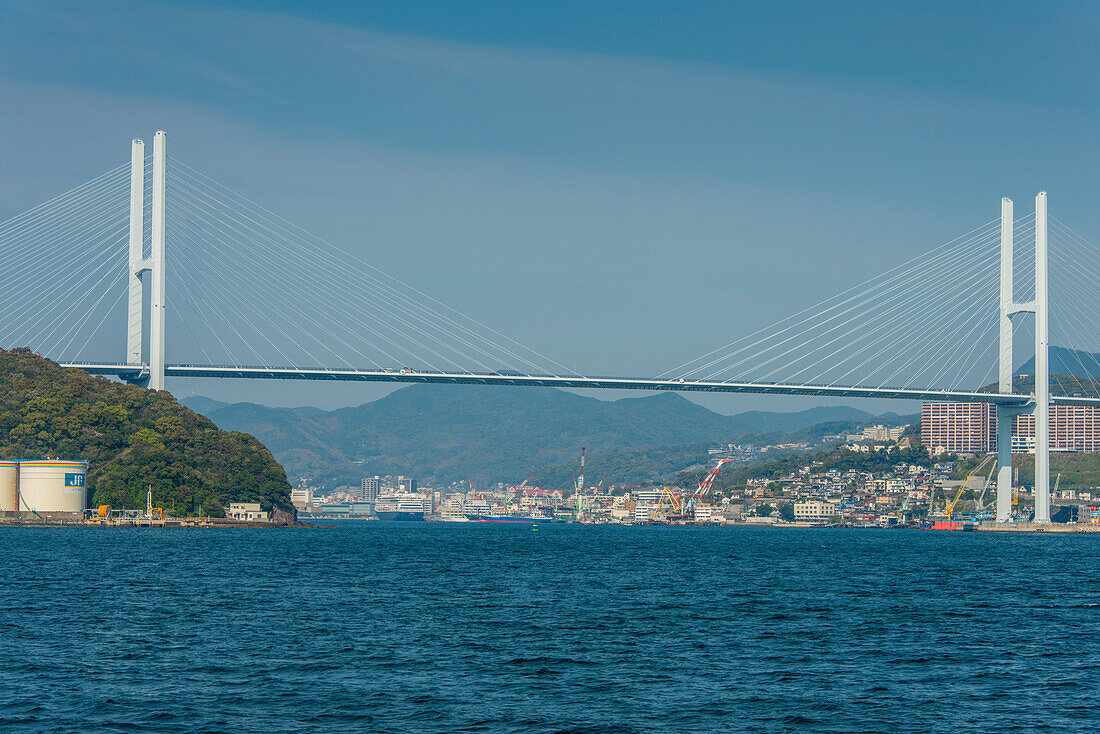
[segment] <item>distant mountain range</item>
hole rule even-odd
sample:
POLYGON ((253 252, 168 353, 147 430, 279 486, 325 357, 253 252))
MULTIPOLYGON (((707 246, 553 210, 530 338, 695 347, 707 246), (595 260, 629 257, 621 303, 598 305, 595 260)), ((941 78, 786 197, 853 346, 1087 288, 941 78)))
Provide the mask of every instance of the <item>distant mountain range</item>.
MULTIPOLYGON (((1100 354, 1050 345, 1048 354, 1050 375, 1070 375, 1085 378, 1100 378, 1100 354)), ((1016 374, 1025 375, 1034 375, 1035 369, 1034 356, 1024 363, 1017 369, 1016 374)))
POLYGON ((848 406, 820 407, 789 413, 751 411, 729 416, 721 415, 673 393, 607 401, 550 388, 523 388, 434 385, 411 385, 372 403, 330 411, 313 408, 274 408, 248 403, 227 404, 202 397, 185 398, 184 404, 214 421, 221 429, 245 431, 257 437, 272 451, 291 477, 308 476, 330 483, 356 482, 366 474, 404 474, 446 483, 470 478, 476 482, 519 481, 538 468, 535 481, 568 482, 567 471, 577 464, 580 446, 587 446, 593 484, 603 472, 610 482, 668 475, 706 457, 705 447, 721 442, 740 441, 753 434, 774 436, 815 426, 838 432, 874 421, 898 425, 913 420, 892 414, 877 416, 848 406))
MULTIPOLYGON (((1050 386, 1053 394, 1095 396, 1100 388, 1100 354, 1061 347, 1051 346, 1049 350, 1049 360, 1050 386)), ((1014 373, 1013 382, 1013 392, 1027 394, 1034 392, 1034 377, 1035 365, 1033 356, 1019 366, 1014 373)), ((984 392, 997 392, 998 383, 991 383, 980 389, 984 392)))

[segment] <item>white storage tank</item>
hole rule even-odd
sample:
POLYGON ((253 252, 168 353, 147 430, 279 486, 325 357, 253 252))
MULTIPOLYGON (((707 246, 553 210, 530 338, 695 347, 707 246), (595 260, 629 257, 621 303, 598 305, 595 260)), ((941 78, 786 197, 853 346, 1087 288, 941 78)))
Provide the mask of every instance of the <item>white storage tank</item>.
POLYGON ((84 461, 38 460, 24 460, 19 462, 19 510, 25 512, 50 513, 55 512, 82 513, 86 504, 86 480, 88 463, 84 461))
POLYGON ((0 460, 0 512, 18 512, 18 461, 0 460))

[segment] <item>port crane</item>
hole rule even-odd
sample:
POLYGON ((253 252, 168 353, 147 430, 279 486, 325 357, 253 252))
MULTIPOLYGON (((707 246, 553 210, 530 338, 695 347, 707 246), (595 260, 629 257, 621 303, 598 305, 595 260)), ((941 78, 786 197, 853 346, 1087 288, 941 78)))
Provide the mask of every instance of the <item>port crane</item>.
POLYGON ((586 449, 582 445, 580 459, 580 475, 575 477, 574 494, 574 519, 578 521, 582 519, 584 511, 585 473, 585 453, 586 449))
MULTIPOLYGON (((946 513, 947 521, 951 522, 955 508, 960 500, 963 493, 966 489, 972 476, 978 471, 985 467, 993 457, 987 457, 976 467, 970 472, 960 488, 954 499, 947 504, 946 513)), ((991 470, 986 477, 982 492, 983 497, 990 480, 993 472, 991 470)))
POLYGON ((678 492, 674 492, 667 486, 662 489, 661 494, 655 508, 659 510, 667 508, 671 508, 675 514, 680 514, 682 509, 681 504, 682 495, 678 492))
POLYGON ((536 473, 537 469, 531 472, 520 484, 507 488, 504 494, 506 508, 511 508, 522 492, 520 491, 527 487, 529 482, 536 473))
POLYGON ((708 494, 712 486, 722 467, 727 464, 736 461, 732 458, 724 458, 719 460, 713 468, 702 481, 698 487, 687 500, 687 507, 693 507, 696 502, 700 500, 708 494))
POLYGON ((731 458, 719 459, 717 463, 704 478, 693 492, 687 496, 679 492, 674 492, 667 487, 663 489, 657 505, 659 509, 667 506, 671 508, 675 514, 684 514, 709 493, 715 479, 724 465, 736 461, 731 458))

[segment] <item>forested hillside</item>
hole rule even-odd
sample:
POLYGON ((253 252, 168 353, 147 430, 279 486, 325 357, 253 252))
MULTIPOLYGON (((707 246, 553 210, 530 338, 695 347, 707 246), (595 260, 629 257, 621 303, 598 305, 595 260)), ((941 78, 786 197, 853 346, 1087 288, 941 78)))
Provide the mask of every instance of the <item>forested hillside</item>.
POLYGON ((208 419, 179 404, 171 394, 112 382, 75 369, 66 369, 26 350, 0 351, 0 459, 41 458, 85 459, 90 462, 88 477, 89 505, 105 504, 126 508, 144 508, 147 486, 152 486, 155 503, 181 515, 221 515, 230 501, 257 501, 267 510, 292 512, 286 474, 270 453, 253 435, 220 430, 208 419))
POLYGON ((406 387, 372 403, 331 411, 308 408, 274 408, 247 403, 225 404, 203 398, 188 398, 184 402, 227 429, 244 430, 262 439, 292 476, 307 475, 322 483, 357 483, 364 474, 405 474, 441 483, 458 480, 519 482, 533 470, 538 470, 532 481, 554 487, 570 487, 582 445, 587 447, 592 482, 606 474, 608 484, 661 478, 686 466, 707 462, 706 446, 740 439, 766 431, 777 435, 833 421, 838 432, 872 421, 905 422, 894 415, 878 417, 849 406, 821 407, 790 413, 755 411, 722 416, 673 392, 609 401, 550 388, 424 385, 406 387))

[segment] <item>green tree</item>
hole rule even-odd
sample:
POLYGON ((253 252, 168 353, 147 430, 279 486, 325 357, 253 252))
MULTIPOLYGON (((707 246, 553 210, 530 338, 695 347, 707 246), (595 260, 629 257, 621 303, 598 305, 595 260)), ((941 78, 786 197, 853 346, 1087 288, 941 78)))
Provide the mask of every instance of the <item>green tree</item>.
POLYGON ((146 488, 152 486, 154 505, 176 508, 180 511, 219 517, 231 501, 258 501, 265 510, 293 511, 285 472, 261 443, 248 434, 220 431, 211 421, 181 406, 169 393, 120 384, 73 369, 65 369, 24 349, 0 352, 0 458, 19 459, 51 457, 89 460, 88 484, 90 504, 132 508, 145 507, 146 488))

